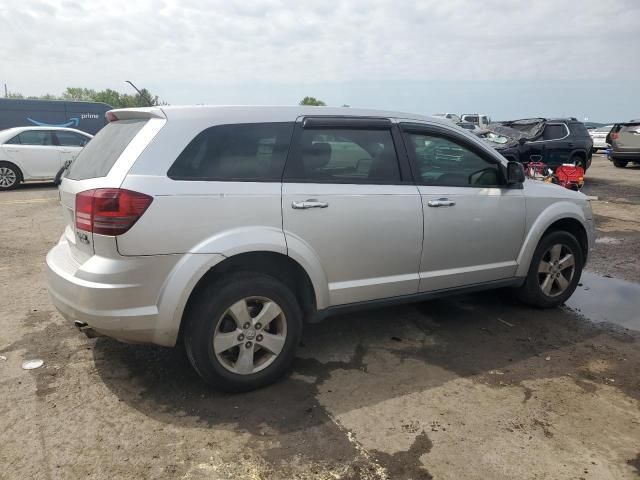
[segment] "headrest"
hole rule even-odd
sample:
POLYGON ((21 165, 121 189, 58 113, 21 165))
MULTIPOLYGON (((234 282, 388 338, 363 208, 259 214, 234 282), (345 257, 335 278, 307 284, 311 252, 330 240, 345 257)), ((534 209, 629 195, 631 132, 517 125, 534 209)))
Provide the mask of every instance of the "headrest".
POLYGON ((303 149, 303 162, 306 169, 316 169, 324 167, 330 161, 332 149, 330 144, 325 142, 321 142, 317 143, 314 143, 303 149))

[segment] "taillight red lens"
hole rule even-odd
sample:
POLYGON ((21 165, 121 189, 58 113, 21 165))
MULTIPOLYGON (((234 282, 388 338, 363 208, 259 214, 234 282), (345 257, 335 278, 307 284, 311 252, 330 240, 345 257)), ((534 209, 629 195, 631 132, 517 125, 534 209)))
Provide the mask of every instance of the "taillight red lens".
POLYGON ((610 134, 610 138, 613 140, 617 140, 619 137, 619 133, 615 132, 610 134))
POLYGON ((76 202, 75 221, 77 229, 104 235, 114 236, 124 234, 136 223, 152 202, 153 198, 145 194, 123 189, 103 188, 105 189, 95 189, 81 192, 76 195, 76 202))

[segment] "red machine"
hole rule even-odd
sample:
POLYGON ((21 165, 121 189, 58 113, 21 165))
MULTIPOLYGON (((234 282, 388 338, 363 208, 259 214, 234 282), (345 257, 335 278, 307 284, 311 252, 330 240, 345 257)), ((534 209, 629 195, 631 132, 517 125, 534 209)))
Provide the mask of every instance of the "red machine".
POLYGON ((584 170, 582 167, 569 164, 564 164, 557 167, 555 172, 545 164, 541 162, 530 162, 525 165, 525 173, 528 178, 539 180, 550 183, 554 183, 573 190, 579 190, 584 184, 584 170))
POLYGON ((564 164, 558 167, 557 166, 555 173, 556 183, 566 188, 578 191, 584 184, 584 170, 581 166, 577 166, 569 164, 564 164))

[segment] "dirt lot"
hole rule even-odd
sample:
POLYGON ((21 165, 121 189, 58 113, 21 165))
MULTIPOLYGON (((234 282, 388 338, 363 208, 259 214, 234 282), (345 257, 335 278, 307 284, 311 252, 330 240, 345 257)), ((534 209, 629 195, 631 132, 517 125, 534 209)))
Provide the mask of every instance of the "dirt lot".
POLYGON ((616 169, 600 155, 589 172, 585 192, 598 197, 594 204, 599 230, 599 244, 570 307, 546 311, 531 310, 515 303, 507 291, 460 297, 337 317, 307 328, 293 374, 270 388, 243 395, 224 395, 204 385, 192 371, 181 350, 128 345, 107 339, 88 340, 53 310, 46 293, 43 259, 62 231, 56 190, 49 186, 33 186, 0 195, 0 243, 2 247, 0 321, 0 478, 173 478, 522 479, 623 479, 640 477, 640 285, 640 271, 640 168, 616 169), (44 359, 43 368, 22 371, 21 362, 33 358, 44 359))

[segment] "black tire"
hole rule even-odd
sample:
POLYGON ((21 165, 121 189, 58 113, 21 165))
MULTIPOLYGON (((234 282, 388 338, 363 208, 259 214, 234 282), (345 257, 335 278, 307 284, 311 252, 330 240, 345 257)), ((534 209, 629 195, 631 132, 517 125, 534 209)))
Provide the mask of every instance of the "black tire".
POLYGON ((587 168, 586 165, 586 161, 581 155, 575 154, 570 158, 569 164, 570 163, 574 165, 582 167, 585 171, 585 173, 587 168))
POLYGON ((624 168, 627 166, 628 162, 628 161, 619 160, 613 159, 613 165, 618 168, 624 168))
POLYGON ((571 233, 564 231, 554 231, 545 235, 541 240, 535 250, 525 282, 517 291, 518 298, 526 304, 540 308, 551 308, 563 304, 574 292, 579 282, 584 262, 584 255, 579 243, 571 233), (544 257, 554 245, 562 245, 566 252, 571 252, 574 257, 574 270, 566 288, 562 292, 552 296, 543 292, 541 285, 542 276, 547 274, 539 273, 539 268, 544 257))
MULTIPOLYGON (((196 371, 206 382, 223 390, 236 392, 253 390, 272 383, 287 372, 292 365, 302 332, 302 312, 295 297, 289 288, 275 278, 259 273, 242 272, 227 275, 203 289, 193 301, 185 317, 184 343, 189 360, 196 371), (235 373, 225 367, 214 351, 213 342, 215 333, 229 308, 237 302, 248 297, 264 297, 273 301, 280 307, 286 321, 286 334, 282 350, 269 365, 254 373, 246 374, 235 373)), ((253 346, 258 346, 256 335, 253 346)), ((237 348, 242 348, 246 345, 242 343, 237 348)))
POLYGON ((22 179, 22 174, 19 168, 15 165, 9 162, 4 161, 0 161, 0 191, 6 190, 10 190, 15 188, 21 183, 22 179), (13 183, 6 184, 12 178, 14 179, 13 183))

